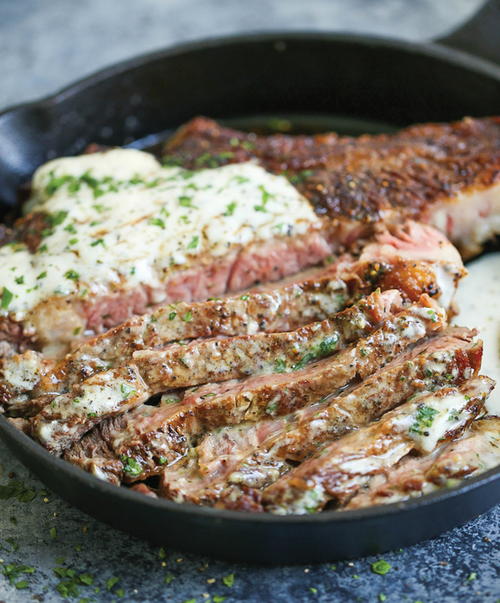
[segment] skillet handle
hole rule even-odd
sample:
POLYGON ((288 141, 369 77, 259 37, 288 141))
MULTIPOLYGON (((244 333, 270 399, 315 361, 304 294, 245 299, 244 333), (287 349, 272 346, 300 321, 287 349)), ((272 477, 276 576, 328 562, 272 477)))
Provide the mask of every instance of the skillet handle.
POLYGON ((469 20, 450 33, 434 40, 436 43, 458 49, 488 60, 500 65, 500 0, 487 0, 478 12, 469 20))

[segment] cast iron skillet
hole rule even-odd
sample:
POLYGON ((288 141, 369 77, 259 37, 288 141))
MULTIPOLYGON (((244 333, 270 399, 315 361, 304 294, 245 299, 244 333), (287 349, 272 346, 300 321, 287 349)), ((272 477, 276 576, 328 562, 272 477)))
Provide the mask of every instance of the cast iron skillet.
MULTIPOLYGON (((28 179, 38 165, 53 157, 79 153, 90 142, 119 146, 139 140, 139 147, 155 142, 158 132, 168 132, 196 114, 202 114, 244 125, 253 115, 302 115, 302 122, 342 129, 379 131, 416 122, 458 119, 465 115, 481 116, 500 113, 500 65, 436 44, 415 44, 366 36, 308 33, 278 33, 211 40, 177 47, 121 63, 77 83, 46 99, 10 109, 0 115, 0 198, 8 205, 14 205, 18 186, 28 179)), ((87 513, 122 530, 176 548, 233 560, 269 563, 311 562, 360 556, 409 545, 460 525, 494 505, 500 499, 500 469, 492 470, 456 488, 398 504, 343 513, 325 512, 316 515, 281 517, 263 514, 248 514, 182 505, 154 499, 108 484, 53 456, 0 417, 0 435, 15 454, 50 488, 87 513)), ((448 38, 448 43, 467 45, 472 41, 481 42, 478 52, 491 59, 500 56, 498 33, 500 26, 500 3, 491 1, 469 24, 448 38)))

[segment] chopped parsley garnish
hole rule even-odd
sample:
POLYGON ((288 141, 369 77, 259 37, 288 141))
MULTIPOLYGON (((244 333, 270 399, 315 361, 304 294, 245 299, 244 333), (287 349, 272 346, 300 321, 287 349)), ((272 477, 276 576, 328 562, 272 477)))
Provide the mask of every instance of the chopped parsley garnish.
POLYGON ((274 195, 268 192, 263 185, 259 185, 259 187, 258 187, 261 192, 261 196, 262 200, 260 205, 255 205, 254 208, 257 211, 263 212, 267 212, 267 208, 266 207, 268 202, 274 195))
POLYGON ((172 321, 173 320, 176 318, 177 314, 176 312, 170 312, 168 316, 168 320, 172 321))
POLYGON ((139 462, 134 458, 123 455, 120 458, 121 462, 122 460, 124 472, 128 474, 133 477, 139 476, 142 472, 142 468, 139 462))
POLYGON ((192 240, 190 242, 187 247, 189 249, 194 249, 198 247, 199 243, 199 236, 193 236, 192 240))
POLYGON ((286 372, 287 368, 287 367, 286 363, 284 359, 277 359, 275 362, 274 368, 274 372, 278 373, 282 373, 286 372))
POLYGON ((90 418, 96 418, 98 416, 97 413, 93 412, 89 412, 88 414, 87 412, 87 417, 90 418))
POLYGON ((39 274, 36 278, 38 280, 40 280, 46 277, 48 272, 44 271, 43 272, 39 274))
POLYGON ((70 280, 78 280, 80 277, 79 273, 73 270, 69 270, 65 273, 64 277, 70 280))
POLYGON ((423 435, 428 435, 427 429, 431 427, 433 423, 435 417, 439 411, 422 403, 417 409, 414 422, 410 428, 408 432, 423 435))
POLYGON ((272 401, 267 405, 265 410, 266 414, 270 415, 274 415, 275 414, 278 407, 278 402, 276 401, 272 401))
POLYGON ((243 184, 249 182, 249 178, 240 175, 236 175, 232 178, 239 184, 243 184))
POLYGON ((327 356, 331 354, 335 348, 338 342, 338 335, 331 335, 333 336, 326 337, 320 344, 304 355, 300 361, 294 365, 293 364, 292 370, 299 370, 305 367, 309 363, 327 356))
POLYGON ((435 311, 431 309, 429 309, 428 311, 427 309, 427 314, 431 320, 432 322, 436 322, 439 320, 435 311))
POLYGON ((371 568, 372 572, 380 575, 384 575, 388 573, 392 568, 391 564, 382 559, 371 564, 371 568))
POLYGON ((226 161, 224 160, 230 159, 234 157, 234 153, 229 151, 225 151, 217 154, 204 153, 197 158, 195 162, 197 167, 205 167, 214 168, 219 166, 226 161))
POLYGON ((93 247, 96 247, 98 245, 102 245, 104 247, 105 245, 104 240, 101 238, 99 238, 91 243, 92 248, 93 247))
POLYGON ((24 284, 24 276, 20 276, 20 277, 15 278, 15 282, 20 285, 24 284))
POLYGON ((234 585, 235 577, 234 573, 226 575, 222 579, 222 581, 226 587, 231 587, 234 585))
POLYGON ((240 296, 240 300, 247 301, 249 299, 249 295, 245 294, 245 295, 240 296))
POLYGON ((160 227, 161 229, 165 229, 165 223, 163 219, 155 217, 151 217, 148 224, 160 227))
POLYGON ((106 589, 109 591, 111 591, 114 586, 119 582, 120 578, 116 577, 110 577, 106 582, 106 589))
POLYGON ((301 183, 312 176, 315 172, 312 170, 302 170, 298 172, 289 176, 289 181, 293 184, 297 184, 301 183))
POLYGON ((188 322, 192 320, 192 313, 191 311, 187 311, 181 318, 184 322, 188 322))
POLYGON ((125 400, 129 398, 137 393, 137 391, 128 385, 123 383, 120 386, 120 390, 125 400))
POLYGON ((4 287, 2 293, 0 305, 2 309, 7 309, 9 306, 13 298, 13 293, 6 287, 4 287))
POLYGON ((68 214, 68 211, 62 210, 55 213, 47 215, 47 220, 52 227, 59 225, 65 220, 68 214))
POLYGON ((235 201, 233 201, 226 206, 226 209, 223 215, 227 217, 232 216, 236 210, 237 204, 235 201))
POLYGON ((3 574, 8 580, 11 585, 15 586, 18 590, 26 588, 29 585, 26 579, 18 580, 22 574, 33 574, 36 568, 26 565, 7 564, 2 566, 3 574))
POLYGON ((76 245, 74 244, 78 243, 78 239, 77 238, 74 238, 70 239, 68 243, 70 244, 68 245, 76 245))
POLYGON ((5 500, 15 498, 20 502, 31 502, 36 496, 36 491, 29 487, 25 485, 22 481, 18 480, 10 480, 6 485, 0 485, 0 500, 5 500))
POLYGON ((192 204, 192 197, 187 196, 183 195, 178 198, 179 204, 183 207, 191 208, 196 209, 196 208, 197 207, 192 204))
POLYGON ((69 224, 64 227, 64 230, 72 234, 76 234, 77 231, 74 225, 73 224, 69 224))

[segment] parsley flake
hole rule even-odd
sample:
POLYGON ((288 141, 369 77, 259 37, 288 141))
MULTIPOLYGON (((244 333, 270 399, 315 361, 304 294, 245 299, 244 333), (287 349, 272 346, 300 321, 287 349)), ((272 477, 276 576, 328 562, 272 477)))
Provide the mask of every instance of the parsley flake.
POLYGON ((392 567, 389 563, 382 559, 377 561, 376 561, 371 564, 371 568, 372 572, 380 575, 384 575, 388 573, 392 568, 392 567))

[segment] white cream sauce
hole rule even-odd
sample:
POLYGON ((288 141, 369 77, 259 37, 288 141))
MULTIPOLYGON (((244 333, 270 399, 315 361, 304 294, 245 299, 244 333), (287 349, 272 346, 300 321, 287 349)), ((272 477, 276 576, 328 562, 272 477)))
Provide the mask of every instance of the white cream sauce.
POLYGON ((0 288, 2 295, 0 314, 14 312, 19 320, 40 302, 53 296, 105 294, 113 284, 128 289, 144 283, 152 288, 159 304, 164 297, 163 284, 171 271, 187 266, 203 255, 218 256, 225 254, 230 247, 268 240, 280 234, 301 234, 312 226, 319 227, 320 223, 306 199, 282 176, 273 175, 251 162, 195 171, 163 166, 150 154, 130 149, 117 149, 99 153, 53 160, 39 168, 33 177, 33 195, 25 210, 46 212, 53 218, 36 253, 31 253, 22 243, 0 247, 0 288))
POLYGON ((459 314, 454 320, 455 324, 478 328, 479 335, 484 342, 484 352, 481 373, 486 375, 496 380, 497 385, 488 398, 486 408, 490 414, 500 415, 500 252, 486 255, 466 265, 470 274, 460 282, 456 298, 459 314))

